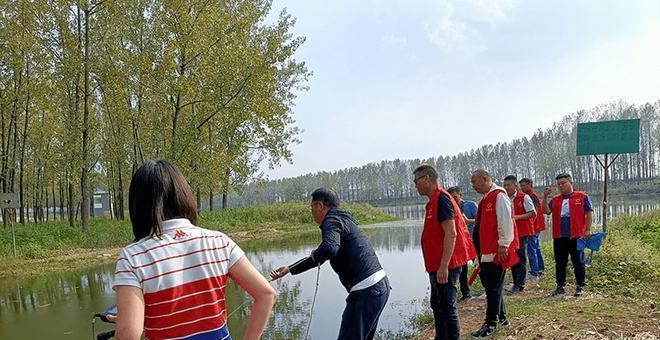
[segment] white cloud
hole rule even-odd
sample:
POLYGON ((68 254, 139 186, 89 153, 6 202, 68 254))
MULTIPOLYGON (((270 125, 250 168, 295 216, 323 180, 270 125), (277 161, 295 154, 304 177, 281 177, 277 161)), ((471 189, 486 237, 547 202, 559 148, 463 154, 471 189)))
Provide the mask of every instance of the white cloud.
POLYGON ((483 40, 483 34, 480 30, 486 25, 494 27, 506 21, 510 10, 514 8, 516 4, 514 0, 477 0, 461 1, 443 0, 437 2, 437 9, 424 24, 428 38, 432 43, 445 50, 463 50, 467 52, 481 52, 487 48, 483 40), (481 27, 475 24, 483 24, 481 27))
POLYGON ((397 35, 393 34, 389 34, 381 37, 381 42, 386 46, 390 46, 402 48, 407 46, 407 38, 404 36, 397 35))

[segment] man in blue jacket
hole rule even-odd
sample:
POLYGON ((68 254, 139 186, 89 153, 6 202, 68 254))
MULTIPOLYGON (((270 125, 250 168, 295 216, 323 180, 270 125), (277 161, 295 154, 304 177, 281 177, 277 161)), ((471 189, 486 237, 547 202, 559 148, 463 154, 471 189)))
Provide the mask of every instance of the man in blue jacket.
POLYGON ((279 279, 289 273, 295 275, 316 267, 329 260, 332 268, 337 274, 341 283, 349 294, 346 300, 346 305, 342 318, 338 339, 373 339, 376 330, 379 317, 388 299, 390 291, 389 282, 374 250, 365 234, 357 227, 357 222, 351 214, 339 208, 339 198, 333 190, 324 188, 319 188, 312 193, 311 210, 312 216, 315 222, 320 224, 322 235, 322 243, 308 256, 291 265, 278 268, 269 274, 273 280, 279 279))
MULTIPOLYGON (((463 200, 461 188, 457 186, 454 186, 447 189, 447 190, 457 203, 463 214, 471 239, 473 238, 474 227, 478 206, 475 201, 463 200)), ((462 294, 461 301, 465 301, 471 299, 472 297, 468 283, 468 263, 462 267, 462 269, 459 280, 461 293, 462 294)))

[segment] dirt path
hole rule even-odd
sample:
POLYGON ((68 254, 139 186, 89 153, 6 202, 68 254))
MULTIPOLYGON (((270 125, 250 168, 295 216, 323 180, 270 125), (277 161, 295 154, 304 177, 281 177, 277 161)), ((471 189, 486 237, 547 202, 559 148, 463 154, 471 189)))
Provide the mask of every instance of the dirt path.
MULTIPOLYGON (((493 339, 660 339, 660 312, 652 302, 620 298, 605 297, 594 293, 588 293, 579 299, 568 295, 564 299, 550 297, 551 291, 544 290, 537 284, 533 284, 524 293, 505 297, 510 326, 497 331, 493 339)), ((485 299, 479 298, 458 304, 461 324, 461 334, 463 338, 471 338, 470 333, 478 329, 484 321, 486 303, 485 299)), ((435 329, 432 325, 414 339, 418 340, 434 339, 435 329)))

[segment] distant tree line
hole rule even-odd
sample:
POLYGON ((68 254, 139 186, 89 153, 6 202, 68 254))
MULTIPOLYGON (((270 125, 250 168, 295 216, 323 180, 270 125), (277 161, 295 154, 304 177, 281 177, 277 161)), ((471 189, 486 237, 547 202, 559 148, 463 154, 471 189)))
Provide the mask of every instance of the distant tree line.
POLYGON ((296 20, 284 11, 270 19, 272 0, 163 1, 159 0, 57 0, 35 1, 0 0, 0 186, 3 193, 19 193, 20 208, 2 210, 4 224, 11 220, 20 222, 54 220, 82 221, 83 230, 88 229, 94 187, 107 188, 113 203, 112 217, 123 219, 126 215, 128 185, 133 171, 148 158, 165 158, 178 165, 197 192, 198 202, 213 198, 213 193, 221 193, 225 203, 231 187, 241 187, 257 172, 262 161, 275 165, 292 157, 288 146, 296 142, 299 131, 291 115, 295 94, 305 89, 309 72, 303 62, 294 59, 294 53, 305 40, 290 33, 296 20))
POLYGON ((251 183, 245 187, 241 194, 235 193, 234 203, 238 205, 259 204, 293 200, 307 200, 310 190, 323 186, 331 187, 338 191, 343 200, 382 203, 416 198, 417 194, 411 174, 415 167, 424 162, 434 165, 439 172, 441 185, 448 186, 459 185, 466 193, 474 195, 470 182, 471 172, 479 168, 487 169, 497 180, 509 174, 531 178, 537 187, 554 185, 554 178, 558 173, 565 172, 571 173, 577 187, 591 191, 601 191, 604 171, 593 156, 576 156, 577 123, 586 122, 640 118, 640 151, 636 154, 621 154, 611 168, 610 183, 652 183, 659 175, 660 135, 660 101, 639 106, 620 102, 598 105, 590 110, 582 110, 566 116, 549 128, 536 130, 530 138, 526 137, 508 142, 485 145, 479 148, 449 156, 439 156, 426 159, 388 160, 331 172, 320 172, 291 178, 251 183))

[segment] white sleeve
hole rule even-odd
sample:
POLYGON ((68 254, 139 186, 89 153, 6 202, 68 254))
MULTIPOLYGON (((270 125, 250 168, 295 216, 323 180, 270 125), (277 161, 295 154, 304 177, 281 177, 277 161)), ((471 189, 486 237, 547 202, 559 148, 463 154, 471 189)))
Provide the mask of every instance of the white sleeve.
POLYGON ((503 193, 498 193, 496 200, 496 211, 498 226, 498 230, 499 238, 498 243, 499 245, 508 247, 514 239, 514 229, 512 215, 512 208, 510 199, 503 193))
POLYGON ((231 268, 239 259, 245 255, 243 250, 231 239, 227 236, 225 235, 226 238, 228 243, 227 246, 227 253, 229 260, 229 266, 227 267, 231 268))
POLYGON ((525 195, 524 198, 524 204, 525 212, 528 213, 534 211, 536 211, 533 201, 529 195, 525 195))
POLYGON ((126 251, 126 249, 123 249, 120 254, 118 261, 117 259, 116 269, 114 277, 113 289, 118 286, 133 286, 141 289, 142 288, 140 280, 135 271, 132 264, 130 262, 130 257, 126 251))

